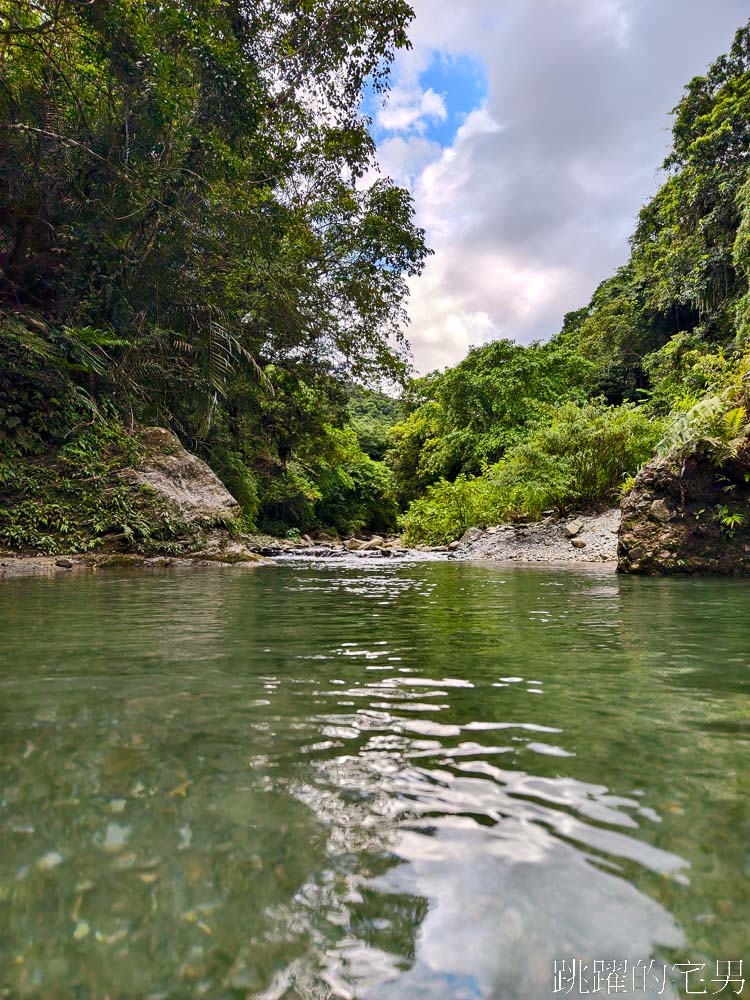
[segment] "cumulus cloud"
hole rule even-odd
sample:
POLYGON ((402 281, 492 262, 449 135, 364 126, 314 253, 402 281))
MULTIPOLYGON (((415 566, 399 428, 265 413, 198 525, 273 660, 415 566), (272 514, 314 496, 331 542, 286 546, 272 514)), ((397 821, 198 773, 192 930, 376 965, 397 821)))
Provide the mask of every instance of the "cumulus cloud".
POLYGON ((448 116, 444 98, 431 88, 422 91, 396 87, 391 93, 385 106, 379 110, 376 120, 379 126, 388 131, 405 131, 410 130, 423 131, 428 121, 433 120, 443 121, 448 116))
MULTIPOLYGON (((426 167, 441 157, 442 147, 436 142, 421 136, 406 136, 397 136, 387 139, 381 143, 378 149, 378 157, 380 169, 384 175, 390 177, 398 183, 414 191, 426 167)), ((378 175, 373 175, 370 182, 378 175)))
POLYGON ((504 335, 526 342, 550 336, 560 328, 564 313, 586 303, 597 284, 627 258, 627 240, 638 210, 659 184, 658 168, 669 144, 670 110, 678 101, 684 84, 730 45, 734 32, 747 18, 746 0, 542 0, 479 0, 458 4, 451 0, 415 0, 414 49, 400 57, 392 99, 376 118, 386 135, 379 148, 383 170, 413 189, 418 218, 435 252, 423 277, 412 283, 410 335, 418 368, 423 371, 457 361, 471 345, 504 335), (481 105, 470 110, 447 147, 430 138, 430 123, 447 119, 444 96, 421 84, 434 58, 468 57, 482 65, 488 86, 481 105))

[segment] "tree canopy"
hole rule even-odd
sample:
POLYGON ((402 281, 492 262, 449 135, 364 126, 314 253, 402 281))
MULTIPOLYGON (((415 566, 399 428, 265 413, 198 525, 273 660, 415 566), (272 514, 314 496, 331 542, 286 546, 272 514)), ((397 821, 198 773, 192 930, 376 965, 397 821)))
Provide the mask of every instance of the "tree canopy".
POLYGON ((132 421, 165 423, 211 458, 230 479, 239 462, 257 479, 283 472, 296 453, 346 419, 345 382, 402 378, 408 367, 404 306, 407 277, 420 272, 427 252, 408 192, 379 175, 362 99, 366 87, 384 92, 394 52, 408 45, 406 29, 414 13, 404 0, 303 0, 0 0, 0 300, 3 359, 0 385, 0 432, 6 448, 25 453, 55 445, 74 426, 106 410, 132 421))

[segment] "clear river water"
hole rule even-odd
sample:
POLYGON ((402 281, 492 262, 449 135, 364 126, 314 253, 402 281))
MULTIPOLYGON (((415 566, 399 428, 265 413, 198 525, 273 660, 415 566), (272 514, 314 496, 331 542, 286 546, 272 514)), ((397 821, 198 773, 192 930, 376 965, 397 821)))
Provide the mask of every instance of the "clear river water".
POLYGON ((267 568, 77 574, 0 583, 0 998, 351 998, 540 1000, 598 992, 640 995, 742 994, 740 960, 750 982, 750 597, 748 581, 618 578, 606 569, 521 568, 451 562, 383 563, 364 565, 285 564, 267 568))

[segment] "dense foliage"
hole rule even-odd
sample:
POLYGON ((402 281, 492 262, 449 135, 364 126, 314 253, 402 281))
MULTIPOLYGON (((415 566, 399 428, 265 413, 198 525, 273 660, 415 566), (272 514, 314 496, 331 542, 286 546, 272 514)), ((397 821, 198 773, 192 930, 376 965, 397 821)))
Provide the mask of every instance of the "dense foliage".
POLYGON ((453 483, 443 478, 427 489, 425 495, 414 501, 402 519, 407 539, 440 544, 457 538, 471 525, 485 526, 515 519, 538 519, 543 513, 560 514, 614 496, 625 475, 637 468, 650 457, 659 438, 660 427, 641 410, 630 403, 614 408, 595 402, 580 404, 568 402, 556 408, 544 408, 521 442, 509 449, 501 461, 491 466, 480 476, 471 478, 461 473, 453 483))
POLYGON ((561 332, 546 345, 526 348, 503 341, 474 350, 461 364, 413 384, 407 418, 393 429, 390 457, 400 497, 413 501, 402 521, 412 541, 442 542, 458 537, 467 526, 514 518, 537 518, 546 510, 562 512, 593 502, 612 502, 660 441, 659 455, 699 446, 718 461, 736 449, 746 433, 750 334, 750 25, 738 31, 731 52, 715 61, 706 75, 692 80, 675 112, 673 147, 664 165, 668 177, 656 196, 643 208, 632 241, 631 259, 597 289, 588 306, 566 316, 561 332))
POLYGON ((355 385, 350 388, 348 409, 351 423, 356 433, 360 446, 365 453, 375 460, 382 461, 390 445, 390 433, 392 428, 403 416, 403 404, 401 400, 385 393, 363 388, 355 385))
POLYGON ((462 473, 475 474, 486 464, 498 460, 508 448, 522 439, 526 428, 536 419, 547 404, 586 398, 586 387, 593 365, 563 345, 552 344, 523 347, 505 339, 471 350, 466 358, 456 366, 413 382, 406 401, 408 414, 391 432, 393 446, 389 459, 396 473, 402 499, 409 500, 440 478, 451 479, 462 473))
POLYGON ((629 259, 547 343, 522 346, 505 339, 473 349, 458 366, 411 381, 401 399, 366 386, 397 386, 408 374, 404 305, 408 278, 420 272, 427 253, 407 192, 373 172, 375 150, 361 106, 364 89, 386 90, 389 62, 404 45, 412 10, 403 0, 187 0, 0 0, 0 542, 50 549, 62 545, 68 508, 83 525, 76 545, 120 532, 148 535, 149 498, 122 495, 111 476, 136 454, 138 424, 164 423, 209 461, 243 506, 243 525, 281 533, 328 526, 341 532, 394 529, 399 517, 410 541, 448 541, 472 525, 613 501, 659 444, 659 454, 700 446, 718 458, 732 453, 747 431, 750 309, 750 25, 738 31, 732 50, 689 84, 676 110, 665 183, 640 214, 629 259), (105 485, 115 507, 98 519, 88 480, 105 485))
POLYGON ((187 444, 201 451, 238 494, 250 522, 283 518, 304 528, 324 516, 342 524, 348 519, 333 496, 356 495, 351 521, 359 523, 371 494, 386 496, 388 473, 372 471, 353 437, 342 440, 350 380, 399 379, 407 368, 403 307, 407 277, 420 271, 426 251, 407 193, 386 179, 362 182, 374 163, 374 148, 360 104, 364 88, 385 89, 389 64, 413 14, 404 0, 312 0, 300 4, 281 0, 0 0, 0 444, 6 465, 57 452, 85 425, 158 423, 173 427, 187 444), (344 476, 326 496, 332 461, 344 476))

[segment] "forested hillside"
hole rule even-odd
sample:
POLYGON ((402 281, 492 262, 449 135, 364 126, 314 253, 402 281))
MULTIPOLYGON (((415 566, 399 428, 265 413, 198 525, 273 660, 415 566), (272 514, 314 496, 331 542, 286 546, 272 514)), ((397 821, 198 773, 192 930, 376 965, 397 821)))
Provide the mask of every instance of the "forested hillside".
POLYGON ((394 51, 406 45, 412 10, 403 0, 213 2, 209 0, 90 0, 1 0, 0 13, 0 541, 10 546, 52 549, 91 544, 113 532, 143 538, 151 531, 148 498, 124 488, 115 473, 137 457, 139 425, 165 425, 209 462, 242 504, 245 526, 276 529, 328 524, 343 530, 395 519, 388 470, 370 457, 383 448, 368 438, 364 451, 349 421, 350 386, 402 379, 409 363, 404 337, 405 278, 420 271, 427 252, 421 231, 413 225, 410 195, 383 177, 367 184, 362 177, 375 166, 375 150, 361 106, 363 92, 384 92, 394 51))
POLYGON ((395 50, 405 46, 412 10, 403 0, 211 2, 100 0, 0 0, 0 545, 60 552, 95 546, 112 535, 139 544, 166 544, 171 529, 146 493, 129 488, 117 473, 138 460, 139 427, 161 424, 208 461, 242 506, 241 527, 283 533, 321 528, 387 531, 400 524, 412 542, 449 542, 468 527, 616 501, 657 448, 663 453, 700 444, 728 455, 745 434, 750 341, 750 27, 739 30, 731 51, 688 85, 676 112, 664 183, 637 221, 629 259, 547 343, 524 347, 505 339, 474 349, 455 367, 410 382, 405 322, 406 278, 420 273, 428 252, 407 192, 375 173, 376 153, 362 105, 364 93, 384 93, 395 50))
MULTIPOLYGON (((626 265, 599 286, 587 306, 566 316, 561 331, 548 343, 525 348, 503 340, 473 350, 458 366, 413 382, 407 398, 407 417, 394 428, 390 457, 402 501, 413 501, 402 521, 410 539, 438 542, 456 538, 468 525, 483 525, 514 518, 537 518, 546 510, 562 512, 597 502, 612 502, 632 484, 632 476, 658 446, 661 454, 698 446, 724 458, 741 444, 747 424, 746 400, 750 365, 750 172, 750 27, 738 31, 731 52, 689 83, 674 114, 673 145, 665 163, 666 181, 640 214, 626 265)), ((748 514, 723 510, 717 515, 737 526, 748 514)))

